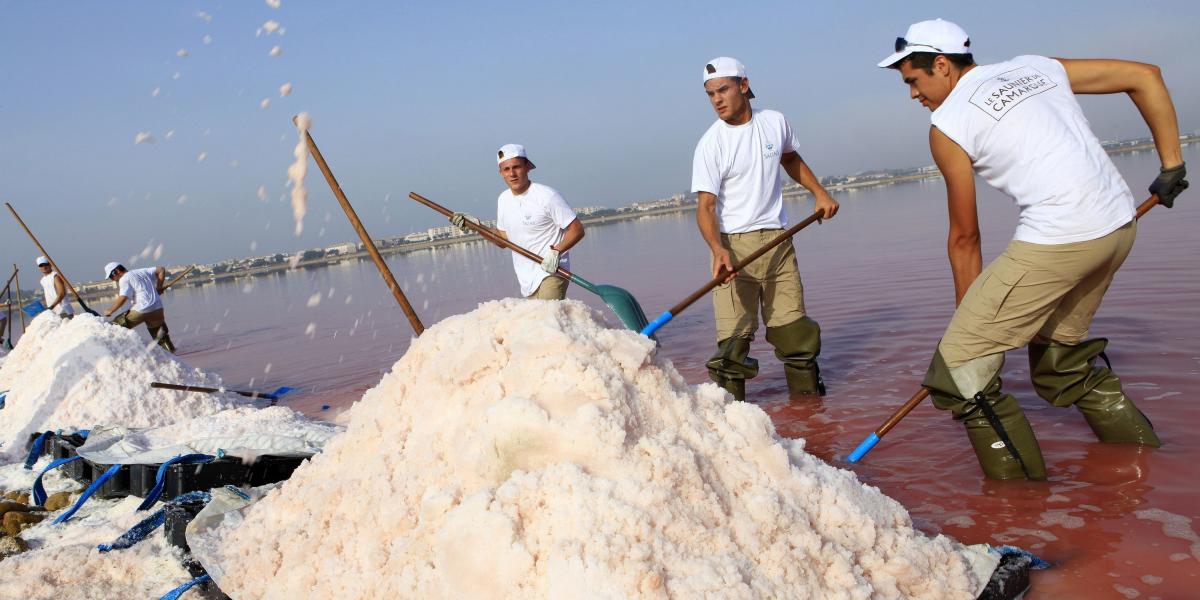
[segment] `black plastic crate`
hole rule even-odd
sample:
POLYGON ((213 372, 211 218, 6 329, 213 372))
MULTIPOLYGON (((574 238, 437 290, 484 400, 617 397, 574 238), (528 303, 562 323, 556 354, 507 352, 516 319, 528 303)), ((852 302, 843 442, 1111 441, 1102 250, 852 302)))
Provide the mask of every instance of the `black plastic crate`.
POLYGON ((167 500, 192 491, 203 491, 227 485, 241 486, 246 483, 250 469, 237 458, 220 458, 211 462, 194 464, 172 464, 166 471, 161 499, 167 500))
POLYGON ((293 472, 307 459, 303 457, 288 457, 267 455, 260 457, 249 466, 248 485, 254 487, 282 481, 289 479, 293 472))
MULTIPOLYGON (((84 439, 74 435, 68 436, 56 435, 52 455, 53 459, 69 458, 77 455, 76 448, 83 443, 84 439)), ((93 478, 92 470, 86 460, 77 460, 61 466, 64 473, 69 477, 82 484, 89 484, 93 478)))
MULTIPOLYGON (((131 492, 131 465, 123 465, 92 494, 95 498, 110 499, 127 497, 131 492)), ((93 480, 100 477, 113 465, 97 463, 86 459, 82 460, 90 470, 93 480)))
MULTIPOLYGON (((166 504, 165 509, 164 533, 168 543, 186 552, 190 552, 190 548, 186 542, 185 531, 188 524, 205 506, 206 502, 199 500, 188 502, 166 504)), ((200 576, 194 573, 193 577, 200 576)))

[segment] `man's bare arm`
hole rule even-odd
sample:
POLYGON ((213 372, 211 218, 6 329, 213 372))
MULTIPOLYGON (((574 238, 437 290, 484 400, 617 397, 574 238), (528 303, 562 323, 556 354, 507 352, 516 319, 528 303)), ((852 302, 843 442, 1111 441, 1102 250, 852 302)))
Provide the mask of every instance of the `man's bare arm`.
POLYGON ((564 231, 563 238, 556 244, 551 246, 551 249, 564 253, 577 244, 585 235, 585 229, 577 217, 568 226, 564 231))
POLYGON ((813 194, 814 198, 814 212, 820 212, 822 219, 832 218, 838 211, 839 205, 828 193, 799 154, 795 152, 786 152, 781 157, 780 164, 791 178, 813 194))
POLYGON ((981 240, 977 215, 973 168, 970 158, 962 148, 935 127, 930 128, 930 146, 933 157, 946 182, 949 220, 949 230, 947 249, 955 284, 956 307, 961 302, 968 288, 982 270, 981 240))
POLYGON ((697 224, 703 238, 709 247, 713 257, 712 274, 714 278, 725 275, 725 282, 732 280, 736 274, 733 269, 734 265, 729 252, 721 243, 720 225, 716 210, 717 199, 715 194, 708 192, 698 192, 697 224))

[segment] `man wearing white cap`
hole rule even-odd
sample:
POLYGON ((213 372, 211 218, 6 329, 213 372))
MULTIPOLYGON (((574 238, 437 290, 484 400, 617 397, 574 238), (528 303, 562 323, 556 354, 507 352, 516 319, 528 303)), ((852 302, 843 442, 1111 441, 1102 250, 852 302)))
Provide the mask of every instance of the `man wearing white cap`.
MULTIPOLYGON (((497 151, 497 161, 500 175, 509 188, 498 195, 496 232, 516 244, 543 258, 540 265, 514 252, 513 264, 523 296, 533 299, 558 300, 564 299, 569 281, 555 274, 559 267, 570 270, 568 251, 585 236, 584 227, 559 193, 551 187, 530 181, 528 173, 535 168, 522 144, 506 144, 497 151)), ((466 219, 478 223, 477 219, 463 213, 455 213, 451 221, 465 231, 471 232, 463 223, 466 219)))
POLYGON ((112 319, 112 323, 131 329, 145 322, 150 335, 161 347, 174 354, 175 348, 169 336, 169 331, 165 321, 165 313, 160 293, 164 285, 166 273, 164 267, 157 267, 128 270, 121 264, 111 261, 104 268, 108 279, 118 282, 118 297, 104 315, 110 317, 128 301, 132 299, 132 308, 112 319))
POLYGON ((36 264, 43 275, 40 282, 44 292, 45 304, 47 310, 63 318, 71 319, 74 315, 73 309, 66 297, 66 288, 64 279, 53 268, 47 257, 39 256, 36 260, 36 264))
POLYGON ((1038 394, 1057 407, 1077 406, 1100 441, 1161 445, 1150 422, 1124 393, 1119 379, 1108 366, 1097 366, 1108 340, 1087 338, 1091 321, 1114 275, 1130 251, 1136 234, 1135 199, 1089 126, 1074 94, 1128 93, 1150 128, 1163 168, 1149 189, 1169 208, 1187 185, 1174 107, 1157 66, 1117 60, 1067 60, 1025 55, 991 65, 975 65, 966 31, 940 19, 913 24, 880 66, 898 70, 912 97, 931 111, 930 150, 946 182, 950 222, 948 246, 958 306, 923 382, 937 405, 962 421, 985 475, 997 479, 1045 479, 1046 471, 1039 445, 1015 398, 1000 391, 1004 351, 1029 345, 1030 374, 1038 394), (974 181, 976 175, 1012 198, 1020 210, 1014 242, 983 270, 974 181))
POLYGON ((799 145, 783 115, 773 110, 752 109, 750 99, 754 98, 744 66, 734 58, 719 57, 704 65, 704 88, 718 117, 702 137, 694 153, 691 191, 698 194, 697 222, 702 236, 712 252, 712 276, 728 278, 713 293, 717 333, 717 352, 707 363, 710 377, 739 400, 745 400, 745 381, 758 375, 757 361, 747 355, 758 325, 760 305, 767 339, 784 365, 787 384, 791 393, 824 395, 825 389, 816 360, 820 352, 820 327, 806 314, 794 247, 790 238, 735 274, 733 264, 780 234, 788 225, 782 194, 781 170, 813 194, 816 212, 831 219, 839 208, 798 153, 799 145))

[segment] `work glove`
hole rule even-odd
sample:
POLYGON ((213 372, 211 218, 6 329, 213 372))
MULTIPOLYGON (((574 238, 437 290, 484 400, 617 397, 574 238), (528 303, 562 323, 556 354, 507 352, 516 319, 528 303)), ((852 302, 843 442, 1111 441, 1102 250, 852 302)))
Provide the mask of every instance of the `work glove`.
POLYGON ((1172 209, 1174 199, 1189 186, 1186 176, 1185 162, 1177 166, 1169 169, 1165 168, 1160 169, 1160 174, 1149 187, 1150 192, 1159 196, 1159 204, 1172 209))
POLYGON ((452 216, 450 220, 453 225, 457 227, 465 233, 474 233, 473 229, 466 225, 468 221, 477 225, 481 222, 478 219, 468 214, 456 212, 452 216))
POLYGON ((560 251, 551 249, 547 255, 545 256, 540 265, 543 270, 550 274, 555 274, 559 265, 560 251))

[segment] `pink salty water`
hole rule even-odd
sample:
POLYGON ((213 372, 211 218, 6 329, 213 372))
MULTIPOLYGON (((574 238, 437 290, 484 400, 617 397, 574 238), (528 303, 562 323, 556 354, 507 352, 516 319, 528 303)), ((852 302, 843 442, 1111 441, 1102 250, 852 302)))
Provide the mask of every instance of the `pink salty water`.
MULTIPOLYGON (((1054 409, 1036 396, 1028 382, 1025 351, 1010 352, 1003 373, 1006 389, 1019 398, 1040 438, 1050 475, 1048 482, 985 482, 960 426, 926 402, 909 415, 857 466, 844 457, 917 389, 935 344, 953 311, 953 288, 944 249, 946 225, 943 182, 932 180, 836 194, 843 207, 837 219, 801 232, 795 240, 810 314, 824 327, 821 366, 830 391, 824 399, 789 399, 780 366, 763 340, 754 344, 762 375, 748 384, 748 396, 770 414, 782 435, 806 438, 808 450, 903 502, 923 531, 944 533, 967 543, 1010 544, 1032 550, 1054 565, 1034 574, 1031 598, 1197 598, 1200 579, 1197 491, 1200 472, 1196 395, 1200 365, 1200 288, 1196 235, 1200 228, 1200 190, 1186 194, 1172 210, 1157 208, 1142 220, 1134 251, 1117 277, 1093 325, 1092 335, 1110 338, 1109 355, 1128 392, 1154 422, 1164 443, 1161 449, 1099 444, 1075 409, 1054 409)), ((184 361, 220 373, 229 385, 262 390, 286 384, 301 389, 285 403, 312 414, 331 416, 351 405, 405 352, 412 332, 369 261, 175 290, 168 300, 168 318, 184 361)), ((616 284, 633 292, 651 319, 706 282, 708 256, 695 228, 693 212, 593 227, 571 256, 575 271, 594 282, 616 284)), ((390 266, 425 324, 474 308, 481 301, 518 293, 508 254, 482 242, 389 257, 390 266)), ((661 351, 693 384, 708 380, 702 364, 715 348, 711 304, 704 298, 660 331, 661 351)), ((999 253, 1011 237, 1017 213, 1009 200, 980 185, 985 261, 999 253)), ((1140 200, 1158 168, 1154 154, 1115 158, 1140 200)), ((810 210, 806 199, 788 203, 793 216, 810 210)), ((315 181, 312 203, 332 202, 315 181)), ((568 296, 604 307, 574 286, 568 296)), ((445 204, 456 203, 432 190, 417 190, 445 204)), ((1184 152, 1190 164, 1200 164, 1195 146, 1184 152)), ((393 234, 366 223, 374 235, 393 234)))

